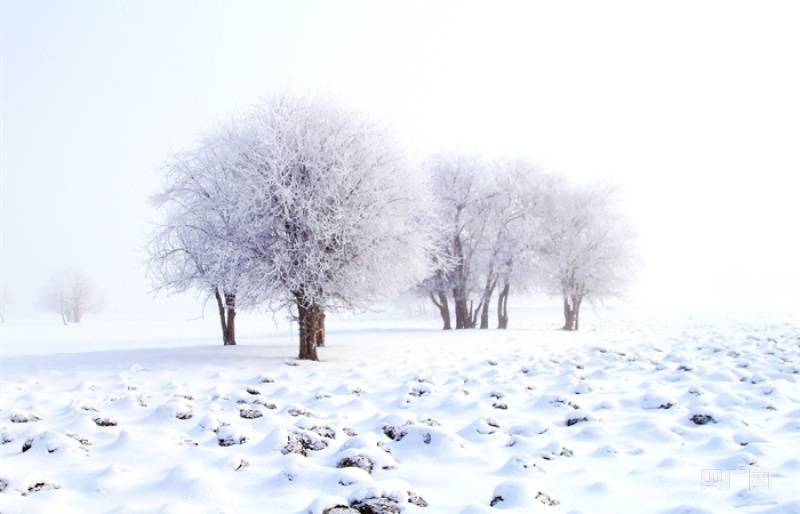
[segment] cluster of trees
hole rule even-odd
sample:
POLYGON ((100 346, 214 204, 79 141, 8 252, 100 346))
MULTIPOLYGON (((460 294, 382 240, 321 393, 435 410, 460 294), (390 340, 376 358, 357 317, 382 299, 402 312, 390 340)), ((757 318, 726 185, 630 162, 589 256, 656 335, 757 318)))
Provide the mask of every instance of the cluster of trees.
POLYGON ((336 309, 363 309, 392 294, 416 286, 438 304, 446 329, 450 326, 449 297, 454 307, 457 328, 488 327, 490 299, 498 291, 498 323, 502 328, 508 325, 507 303, 511 285, 528 288, 534 281, 565 298, 565 328, 576 329, 582 298, 613 294, 621 284, 628 253, 626 234, 608 189, 568 187, 564 181, 539 171, 524 161, 491 161, 469 156, 436 156, 420 167, 411 162, 386 129, 367 116, 312 98, 277 97, 215 129, 190 150, 172 157, 166 164, 166 184, 154 201, 164 213, 150 244, 150 275, 157 289, 178 292, 193 290, 216 300, 224 344, 235 344, 236 309, 265 306, 273 311, 288 308, 299 327, 299 358, 317 360, 316 347, 324 344, 325 312, 336 309))
POLYGON ((564 330, 578 330, 581 304, 585 298, 599 299, 621 295, 632 268, 631 231, 620 209, 616 193, 610 186, 601 184, 573 186, 559 176, 544 172, 526 160, 495 159, 490 160, 476 156, 443 155, 430 158, 426 166, 431 176, 437 217, 436 238, 439 243, 435 272, 419 286, 436 306, 441 314, 444 329, 453 328, 450 306, 452 302, 456 328, 489 328, 491 298, 496 295, 497 328, 506 329, 509 323, 508 302, 512 286, 524 290, 534 290, 562 297, 564 308, 564 330))

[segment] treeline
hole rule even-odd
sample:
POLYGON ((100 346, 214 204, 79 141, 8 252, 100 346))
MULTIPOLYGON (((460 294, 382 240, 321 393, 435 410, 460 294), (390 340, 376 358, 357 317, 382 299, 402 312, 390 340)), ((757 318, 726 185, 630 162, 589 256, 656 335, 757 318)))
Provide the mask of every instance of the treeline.
POLYGON ((274 311, 288 307, 299 328, 299 358, 317 360, 316 346, 324 344, 325 311, 340 309, 358 310, 413 286, 437 304, 445 328, 452 327, 450 303, 457 328, 489 327, 489 301, 497 294, 498 327, 508 327, 508 300, 511 289, 539 289, 563 297, 566 330, 578 329, 582 299, 616 295, 625 282, 630 257, 628 232, 609 187, 576 187, 521 160, 493 160, 461 155, 435 155, 421 166, 408 159, 389 131, 368 117, 323 101, 285 96, 272 99, 211 132, 193 148, 170 158, 165 165, 166 184, 154 201, 164 214, 150 244, 150 275, 157 288, 175 292, 193 290, 216 300, 224 344, 235 344, 236 310, 262 306, 274 311))
POLYGON ((478 156, 440 155, 429 159, 424 165, 431 179, 436 213, 435 233, 439 245, 433 274, 421 284, 420 290, 430 298, 440 312, 444 329, 489 328, 491 303, 495 295, 496 327, 504 330, 509 325, 508 304, 512 289, 541 292, 562 297, 565 330, 579 329, 580 309, 585 297, 597 299, 621 295, 631 273, 631 231, 619 208, 617 196, 613 188, 604 184, 574 186, 556 174, 546 173, 525 159, 486 159, 478 156))

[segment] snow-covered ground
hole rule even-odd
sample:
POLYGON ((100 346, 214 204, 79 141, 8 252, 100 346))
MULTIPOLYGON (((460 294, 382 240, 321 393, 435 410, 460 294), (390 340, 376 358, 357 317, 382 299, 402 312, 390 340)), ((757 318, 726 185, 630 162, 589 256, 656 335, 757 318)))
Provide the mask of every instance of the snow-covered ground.
POLYGON ((221 347, 213 319, 180 323, 87 322, 80 327, 11 322, 2 326, 0 413, 0 513, 44 513, 299 513, 346 512, 462 513, 522 512, 642 513, 764 512, 788 514, 800 512, 800 324, 783 321, 683 319, 586 315, 584 333, 557 332, 558 310, 536 313, 522 309, 512 312, 512 330, 439 331, 434 317, 404 313, 329 319, 328 343, 318 363, 295 361, 295 340, 288 327, 242 315, 239 347, 221 347))

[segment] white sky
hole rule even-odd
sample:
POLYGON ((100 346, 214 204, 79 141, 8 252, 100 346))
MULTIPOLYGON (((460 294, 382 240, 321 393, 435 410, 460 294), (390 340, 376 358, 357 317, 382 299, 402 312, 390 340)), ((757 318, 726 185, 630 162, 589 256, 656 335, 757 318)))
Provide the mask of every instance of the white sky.
POLYGON ((2 283, 13 295, 16 310, 32 309, 45 278, 55 269, 71 264, 85 269, 107 293, 109 309, 141 316, 158 308, 197 313, 190 301, 152 301, 144 274, 142 249, 152 215, 146 198, 159 187, 159 164, 216 122, 274 92, 286 90, 330 95, 387 118, 416 155, 447 148, 494 154, 522 154, 578 180, 606 178, 621 184, 639 232, 643 269, 632 298, 638 301, 756 309, 793 308, 800 285, 799 190, 800 178, 800 5, 796 2, 394 2, 388 2, 2 1, 2 283))

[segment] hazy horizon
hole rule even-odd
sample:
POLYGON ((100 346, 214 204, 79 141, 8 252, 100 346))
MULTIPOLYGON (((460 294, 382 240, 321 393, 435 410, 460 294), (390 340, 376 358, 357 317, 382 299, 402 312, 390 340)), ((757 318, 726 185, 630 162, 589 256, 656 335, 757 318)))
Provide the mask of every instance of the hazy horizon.
POLYGON ((800 168, 800 70, 795 64, 800 35, 796 28, 800 7, 793 3, 681 2, 648 6, 640 2, 557 4, 404 3, 400 6, 363 2, 282 4, 277 2, 65 2, 2 2, 2 259, 0 283, 13 299, 9 310, 24 316, 37 312, 38 293, 53 271, 69 265, 84 270, 107 296, 107 313, 137 317, 160 311, 184 318, 200 311, 194 296, 153 299, 145 274, 143 249, 154 214, 147 200, 160 186, 160 165, 170 153, 184 149, 206 130, 273 93, 283 91, 332 97, 387 121, 417 159, 440 150, 527 157, 576 181, 609 180, 619 185, 638 234, 642 268, 629 298, 633 304, 759 311, 791 311, 800 279, 800 242, 792 226, 800 217, 800 204, 796 199, 800 168))

